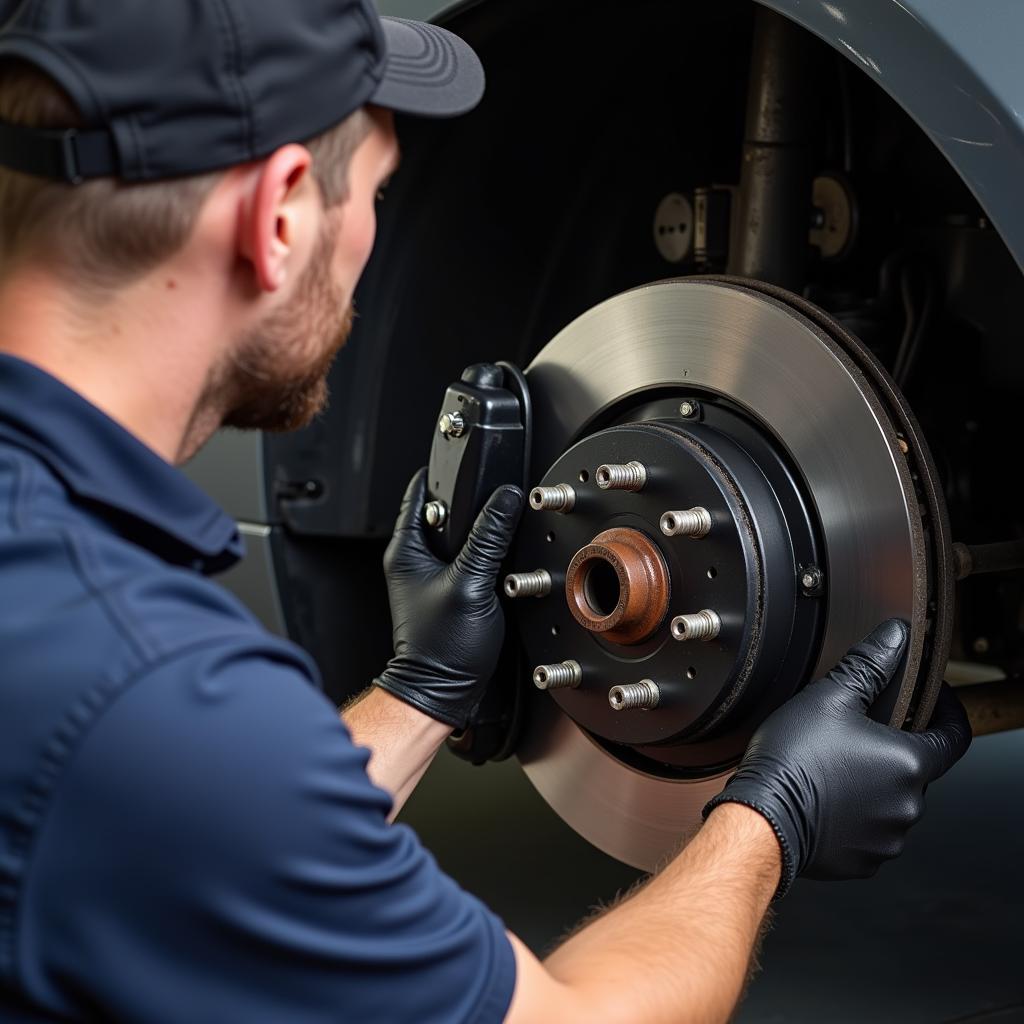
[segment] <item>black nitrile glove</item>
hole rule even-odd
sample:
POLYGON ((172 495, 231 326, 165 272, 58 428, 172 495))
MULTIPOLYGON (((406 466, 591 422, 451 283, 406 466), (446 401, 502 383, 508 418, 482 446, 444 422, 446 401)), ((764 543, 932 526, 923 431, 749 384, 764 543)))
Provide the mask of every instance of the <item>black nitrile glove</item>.
POLYGON ((426 491, 426 469, 419 471, 409 485, 384 561, 392 618, 395 655, 374 683, 435 719, 459 729, 466 727, 496 668, 504 637, 504 616, 496 594, 496 579, 521 515, 524 499, 520 489, 507 485, 496 490, 479 515, 461 552, 451 564, 441 561, 428 548, 421 517, 426 491))
POLYGON ((705 806, 704 815, 723 802, 739 802, 763 814, 776 832, 782 851, 782 875, 777 896, 783 895, 797 875, 826 880, 869 877, 883 861, 901 854, 908 829, 922 816, 926 785, 943 775, 967 750, 972 736, 965 712, 950 688, 944 684, 928 731, 908 733, 869 719, 865 712, 890 681, 901 660, 907 634, 906 625, 894 619, 882 624, 852 650, 827 677, 811 684, 774 712, 757 730, 738 769, 721 794, 705 806))

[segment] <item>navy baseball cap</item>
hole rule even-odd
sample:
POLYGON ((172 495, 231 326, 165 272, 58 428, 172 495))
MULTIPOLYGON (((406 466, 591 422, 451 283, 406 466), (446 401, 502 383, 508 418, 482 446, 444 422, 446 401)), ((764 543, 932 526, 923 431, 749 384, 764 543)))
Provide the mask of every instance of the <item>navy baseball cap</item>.
POLYGON ((205 172, 263 158, 286 143, 306 141, 337 124, 367 102, 399 112, 430 117, 450 117, 472 110, 484 92, 484 72, 473 48, 449 31, 421 22, 379 16, 371 0, 0 0, 0 57, 28 60, 57 81, 80 108, 85 125, 81 130, 36 130, 0 122, 0 165, 32 175, 73 183, 108 175, 128 181, 154 180, 205 172))

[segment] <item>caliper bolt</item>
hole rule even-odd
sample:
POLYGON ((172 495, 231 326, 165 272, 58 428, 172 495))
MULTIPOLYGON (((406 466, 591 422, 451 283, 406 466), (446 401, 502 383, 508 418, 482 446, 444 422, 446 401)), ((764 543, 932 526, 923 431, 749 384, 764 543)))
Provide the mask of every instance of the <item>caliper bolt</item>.
POLYGON ((449 512, 446 505, 443 501, 435 500, 427 503, 424 508, 424 518, 428 526, 438 530, 442 529, 447 521, 449 512))
POLYGON ((694 419, 700 414, 700 405, 696 400, 688 399, 682 402, 679 407, 679 412, 682 417, 688 419, 694 419))
POLYGON ((504 592, 510 598, 533 597, 544 597, 550 592, 552 584, 551 574, 546 570, 541 569, 532 572, 509 574, 504 580, 504 592))
POLYGON ((580 664, 573 660, 568 660, 561 663, 537 666, 533 673, 533 683, 539 690, 548 690, 578 687, 582 681, 582 670, 580 664))
POLYGON ((818 567, 813 565, 802 569, 800 577, 800 582, 801 586, 806 593, 812 593, 818 591, 822 584, 824 579, 824 575, 818 567))
POLYGON ((662 515, 660 522, 661 530, 665 536, 684 536, 696 539, 703 538, 710 532, 712 525, 711 515, 706 508, 696 507, 688 510, 667 512, 662 515))
POLYGON ((613 686, 609 691, 608 698, 611 708, 616 711, 635 709, 647 710, 655 708, 658 704, 660 699, 660 692, 656 683, 649 679, 643 679, 639 683, 613 686))
POLYGON ((574 489, 568 484, 561 483, 553 486, 540 486, 533 489, 530 494, 529 500, 531 508, 538 511, 547 510, 568 513, 575 507, 576 495, 574 489))
POLYGON ((675 617, 672 621, 670 628, 672 637, 679 641, 708 641, 718 637, 722 625, 720 616, 713 610, 706 609, 694 614, 686 614, 675 617))
POLYGON ((440 417, 438 427, 441 434, 447 437, 452 437, 457 438, 462 436, 465 431, 465 421, 462 413, 457 411, 445 413, 440 417))
POLYGON ((637 461, 631 461, 626 464, 607 464, 599 466, 596 473, 596 482, 601 490, 623 490, 633 492, 637 492, 643 489, 647 481, 647 471, 645 466, 637 461))

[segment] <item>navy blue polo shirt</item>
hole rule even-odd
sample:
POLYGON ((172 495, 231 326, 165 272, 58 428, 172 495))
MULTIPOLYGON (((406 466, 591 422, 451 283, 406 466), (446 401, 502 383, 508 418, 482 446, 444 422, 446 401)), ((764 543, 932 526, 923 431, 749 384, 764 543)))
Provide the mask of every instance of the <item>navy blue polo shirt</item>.
POLYGON ((514 988, 514 957, 500 921, 444 875, 407 827, 386 823, 392 801, 366 775, 367 752, 353 744, 336 711, 319 689, 316 667, 301 649, 267 633, 241 603, 207 577, 242 554, 235 524, 184 476, 78 394, 27 362, 0 354, 0 1020, 5 1022, 98 1020, 177 1024, 276 1024, 501 1021, 514 988))

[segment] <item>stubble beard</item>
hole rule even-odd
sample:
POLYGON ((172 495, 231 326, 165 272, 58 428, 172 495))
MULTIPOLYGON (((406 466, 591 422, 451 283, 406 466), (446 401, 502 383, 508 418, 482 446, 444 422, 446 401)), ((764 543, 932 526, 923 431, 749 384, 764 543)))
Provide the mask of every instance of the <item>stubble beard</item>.
POLYGON ((214 391, 222 412, 222 425, 242 429, 257 429, 272 432, 291 431, 307 425, 327 406, 329 395, 327 377, 332 364, 351 332, 354 315, 353 304, 344 302, 344 290, 331 279, 331 263, 335 245, 336 225, 324 225, 315 250, 292 299, 244 337, 217 372, 207 391, 214 391))

